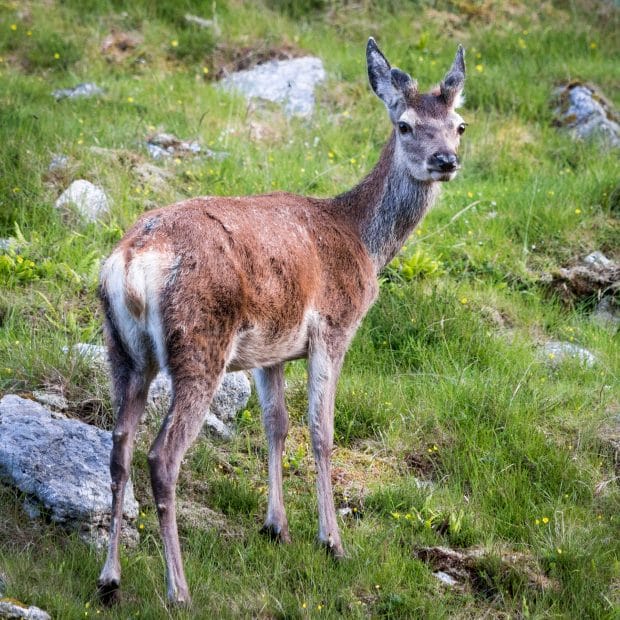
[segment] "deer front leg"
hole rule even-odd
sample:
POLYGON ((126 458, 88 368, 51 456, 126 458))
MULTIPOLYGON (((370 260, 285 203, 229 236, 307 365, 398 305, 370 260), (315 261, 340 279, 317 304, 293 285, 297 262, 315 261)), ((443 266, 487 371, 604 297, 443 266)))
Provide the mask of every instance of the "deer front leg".
POLYGON ((334 406, 336 386, 344 353, 344 347, 336 347, 332 341, 329 346, 324 335, 319 331, 310 339, 308 356, 309 406, 309 424, 317 471, 317 488, 319 523, 318 539, 335 558, 342 558, 345 554, 340 537, 333 497, 331 478, 331 454, 333 446, 334 406))
POLYGON ((279 364, 271 367, 254 370, 255 383, 263 414, 263 422, 268 442, 268 459, 269 481, 268 508, 265 522, 261 531, 273 539, 285 543, 290 542, 290 537, 283 499, 282 478, 282 458, 289 422, 284 397, 284 364, 279 364))

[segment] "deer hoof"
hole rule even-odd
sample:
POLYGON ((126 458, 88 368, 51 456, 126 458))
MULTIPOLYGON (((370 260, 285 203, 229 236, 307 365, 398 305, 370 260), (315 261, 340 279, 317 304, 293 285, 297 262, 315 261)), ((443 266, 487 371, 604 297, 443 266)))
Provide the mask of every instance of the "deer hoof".
POLYGON ((289 544, 291 541, 287 524, 281 527, 273 524, 266 524, 261 528, 260 533, 264 535, 274 542, 278 542, 284 544, 289 544))
POLYGON ((112 606, 120 602, 120 583, 117 579, 109 582, 97 582, 97 595, 102 604, 108 607, 112 606))
POLYGON ((319 545, 323 547, 329 556, 333 558, 334 560, 339 561, 343 560, 347 558, 345 551, 341 543, 337 543, 332 540, 319 540, 319 545))

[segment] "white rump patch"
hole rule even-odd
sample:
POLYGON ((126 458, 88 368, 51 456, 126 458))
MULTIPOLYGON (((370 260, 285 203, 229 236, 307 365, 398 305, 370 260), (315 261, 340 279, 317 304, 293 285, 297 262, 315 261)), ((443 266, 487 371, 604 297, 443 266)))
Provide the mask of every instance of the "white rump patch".
POLYGON ((101 284, 107 295, 116 325, 125 345, 136 363, 142 365, 148 352, 145 349, 145 333, 149 336, 160 368, 167 367, 167 359, 160 308, 160 296, 173 260, 173 254, 166 251, 150 250, 133 255, 127 267, 122 249, 111 254, 101 270, 101 284), (129 308, 138 304, 143 310, 138 314, 129 308))

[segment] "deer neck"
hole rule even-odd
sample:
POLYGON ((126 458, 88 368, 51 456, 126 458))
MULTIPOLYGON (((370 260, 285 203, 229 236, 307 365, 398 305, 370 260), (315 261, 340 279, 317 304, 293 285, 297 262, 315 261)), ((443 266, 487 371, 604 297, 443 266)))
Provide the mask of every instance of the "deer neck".
POLYGON ((415 180, 406 170, 397 153, 396 137, 393 131, 390 139, 385 146, 375 167, 358 185, 349 191, 336 197, 335 202, 338 207, 346 211, 371 257, 378 273, 400 250, 414 228, 420 221, 437 196, 439 188, 437 183, 415 180))

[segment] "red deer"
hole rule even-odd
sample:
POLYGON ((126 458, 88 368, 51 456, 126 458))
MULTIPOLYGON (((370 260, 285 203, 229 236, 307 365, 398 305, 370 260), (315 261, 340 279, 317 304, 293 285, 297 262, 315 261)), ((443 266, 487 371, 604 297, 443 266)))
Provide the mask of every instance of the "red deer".
POLYGON ((183 456, 202 428, 203 416, 226 370, 253 369, 268 442, 269 493, 264 533, 285 543, 290 539, 282 492, 282 455, 289 422, 284 399, 284 362, 307 357, 308 371, 308 419, 317 472, 319 540, 336 558, 344 555, 335 509, 330 474, 336 384, 348 345, 378 293, 377 274, 395 255, 437 197, 439 182, 452 180, 460 167, 456 152, 466 123, 454 110, 460 105, 465 76, 464 51, 460 45, 452 66, 438 87, 427 93, 419 92, 415 79, 390 65, 371 37, 366 52, 370 86, 386 106, 393 129, 376 166, 356 187, 334 198, 321 199, 282 192, 248 197, 199 197, 145 213, 123 238, 101 269, 100 295, 105 313, 104 329, 113 375, 113 398, 118 410, 110 463, 113 500, 108 556, 97 584, 103 599, 115 600, 120 584, 119 541, 123 499, 131 462, 134 438, 152 379, 160 368, 168 368, 173 384, 173 401, 147 457, 165 553, 168 597, 174 603, 188 603, 190 598, 182 563, 175 512, 175 488, 183 456))

